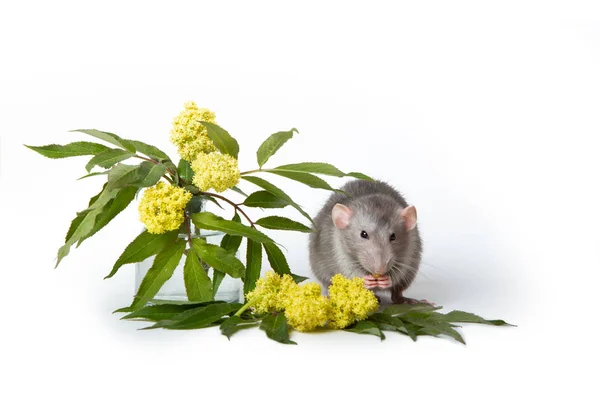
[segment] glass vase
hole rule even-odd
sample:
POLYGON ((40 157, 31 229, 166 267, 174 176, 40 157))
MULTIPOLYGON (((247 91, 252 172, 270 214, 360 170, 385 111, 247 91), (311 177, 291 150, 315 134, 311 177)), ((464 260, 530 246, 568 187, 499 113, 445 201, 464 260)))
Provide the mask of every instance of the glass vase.
MULTIPOLYGON (((163 300, 188 301, 185 287, 183 271, 186 256, 184 255, 180 261, 172 276, 161 288, 154 298, 163 300)), ((240 302, 242 298, 242 289, 241 280, 225 275, 215 295, 215 300, 230 302, 240 302)), ((137 292, 142 281, 147 272, 151 267, 155 256, 152 256, 136 264, 135 271, 135 292, 137 292)), ((205 231, 201 230, 192 235, 192 238, 199 238, 204 240, 210 244, 219 245, 224 233, 216 231, 205 231)), ((208 267, 207 271, 210 278, 213 279, 213 268, 208 267)), ((180 234, 179 239, 187 239, 186 234, 180 234)), ((239 259, 239 251, 236 255, 239 259)))

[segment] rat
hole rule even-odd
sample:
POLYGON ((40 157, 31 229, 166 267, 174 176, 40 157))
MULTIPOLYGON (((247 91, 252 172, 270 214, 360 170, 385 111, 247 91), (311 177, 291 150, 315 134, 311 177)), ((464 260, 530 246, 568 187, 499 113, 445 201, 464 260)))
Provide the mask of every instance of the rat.
POLYGON ((425 300, 417 300, 405 297, 403 293, 414 280, 420 265, 422 250, 422 243, 417 225, 417 217, 416 208, 408 203, 398 191, 384 181, 353 180, 341 187, 341 192, 334 192, 314 219, 314 226, 309 238, 309 255, 311 268, 315 276, 323 285, 328 286, 332 277, 338 273, 348 277, 362 277, 366 287, 375 291, 391 291, 392 302, 413 304, 421 302, 430 303, 425 300))

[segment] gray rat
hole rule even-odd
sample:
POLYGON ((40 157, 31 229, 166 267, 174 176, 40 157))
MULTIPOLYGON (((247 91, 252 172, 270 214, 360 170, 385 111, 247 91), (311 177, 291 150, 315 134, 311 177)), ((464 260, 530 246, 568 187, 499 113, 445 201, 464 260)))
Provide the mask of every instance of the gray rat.
POLYGON ((386 183, 379 181, 355 180, 345 184, 341 189, 346 193, 334 192, 314 219, 313 230, 310 235, 309 249, 310 265, 314 274, 321 283, 328 286, 333 275, 339 273, 347 277, 362 277, 367 288, 377 290, 390 290, 393 303, 415 303, 419 301, 404 297, 403 292, 415 278, 421 260, 422 244, 417 225, 417 216, 415 207, 409 205, 399 192, 386 183))

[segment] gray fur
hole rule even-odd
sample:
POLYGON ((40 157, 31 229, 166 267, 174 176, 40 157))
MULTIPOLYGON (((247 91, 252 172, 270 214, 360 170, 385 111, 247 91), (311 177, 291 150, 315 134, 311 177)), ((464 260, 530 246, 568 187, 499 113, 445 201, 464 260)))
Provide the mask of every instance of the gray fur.
POLYGON ((376 272, 374 268, 384 266, 383 270, 392 278, 392 296, 402 297, 402 293, 414 280, 420 264, 422 247, 418 226, 407 232, 399 212, 409 205, 401 194, 389 185, 380 181, 353 180, 340 189, 348 194, 333 193, 315 218, 313 230, 310 235, 309 251, 311 269, 320 282, 327 287, 332 276, 339 273, 347 277, 362 277, 376 272), (342 230, 337 229, 332 220, 332 209, 338 203, 347 206, 353 212, 348 227, 342 230), (368 233, 369 239, 360 238, 362 229, 368 233), (391 233, 395 233, 397 239, 391 243, 389 239, 391 233))

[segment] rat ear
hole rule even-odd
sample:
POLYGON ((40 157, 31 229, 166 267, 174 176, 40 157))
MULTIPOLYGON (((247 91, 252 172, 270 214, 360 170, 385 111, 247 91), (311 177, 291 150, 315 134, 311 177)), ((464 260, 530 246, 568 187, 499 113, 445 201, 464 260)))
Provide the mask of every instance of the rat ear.
POLYGON ((339 229, 344 229, 348 226, 352 212, 349 208, 343 205, 338 203, 333 207, 332 212, 332 219, 335 226, 339 229))
POLYGON ((400 215, 405 225, 406 231, 410 231, 411 230, 416 226, 417 221, 417 217, 416 208, 411 205, 401 210, 400 215))

